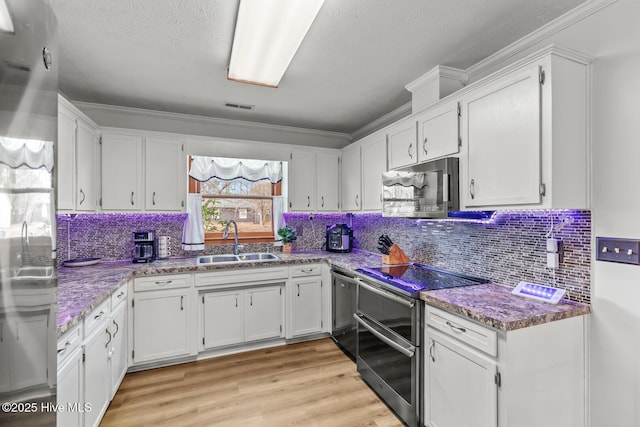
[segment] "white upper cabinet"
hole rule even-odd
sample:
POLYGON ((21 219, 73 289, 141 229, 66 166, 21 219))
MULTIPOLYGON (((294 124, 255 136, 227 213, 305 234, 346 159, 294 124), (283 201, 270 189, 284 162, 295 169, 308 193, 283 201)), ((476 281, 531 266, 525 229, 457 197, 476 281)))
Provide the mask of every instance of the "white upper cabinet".
POLYGON ((334 212, 338 211, 338 198, 339 176, 339 157, 337 152, 333 153, 318 153, 316 156, 316 170, 317 174, 316 185, 316 207, 317 211, 330 211, 334 212))
POLYGON ((102 210, 142 210, 144 205, 143 182, 143 138, 138 136, 109 133, 102 133, 102 210))
POLYGON ((290 154, 289 169, 288 196, 289 204, 290 211, 311 211, 315 210, 315 186, 316 176, 315 153, 311 152, 294 152, 290 154))
POLYGON ((58 210, 96 211, 98 199, 97 187, 97 157, 98 147, 97 126, 75 107, 61 96, 58 96, 58 127, 57 160, 56 168, 57 172, 57 200, 58 210))
POLYGON ((416 118, 418 125, 418 162, 423 162, 445 156, 453 155, 459 153, 459 106, 458 102, 448 102, 450 103, 430 109, 420 114, 416 118))
POLYGON ((388 141, 388 156, 389 168, 393 169, 416 164, 418 160, 417 153, 417 136, 416 119, 412 116, 397 123, 391 126, 386 130, 388 141))
POLYGON ((589 207, 588 128, 588 59, 551 47, 479 82, 462 97, 462 137, 466 152, 466 168, 461 162, 461 197, 463 207, 471 209, 486 209, 507 207, 545 209, 584 209, 589 207))
POLYGON ((361 158, 360 145, 353 147, 349 147, 342 151, 342 156, 341 169, 342 175, 342 211, 358 211, 362 209, 361 184, 361 158))
POLYGON ((186 159, 184 155, 182 142, 167 138, 147 137, 145 141, 145 208, 149 211, 183 211, 186 194, 186 174, 185 169, 186 159))
POLYGON ((369 136, 362 140, 361 150, 362 166, 362 210, 371 211, 382 211, 382 173, 387 171, 387 150, 386 135, 383 133, 378 133, 369 136))

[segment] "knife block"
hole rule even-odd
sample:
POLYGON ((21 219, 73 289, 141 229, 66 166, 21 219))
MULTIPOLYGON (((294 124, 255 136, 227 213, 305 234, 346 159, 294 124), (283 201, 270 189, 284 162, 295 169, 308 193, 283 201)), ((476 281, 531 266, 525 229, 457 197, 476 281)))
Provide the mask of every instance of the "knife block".
POLYGON ((383 264, 391 265, 398 264, 405 264, 409 262, 408 258, 397 244, 393 244, 389 249, 389 255, 382 255, 382 260, 383 264))

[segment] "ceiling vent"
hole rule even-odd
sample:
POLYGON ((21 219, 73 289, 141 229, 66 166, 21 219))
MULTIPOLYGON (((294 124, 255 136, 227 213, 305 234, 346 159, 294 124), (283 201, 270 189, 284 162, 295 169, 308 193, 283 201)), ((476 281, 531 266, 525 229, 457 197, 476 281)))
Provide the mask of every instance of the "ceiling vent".
POLYGON ((255 106, 256 105, 243 104, 232 102, 225 101, 224 103, 225 107, 230 108, 232 108, 240 110, 250 111, 254 110, 255 106))

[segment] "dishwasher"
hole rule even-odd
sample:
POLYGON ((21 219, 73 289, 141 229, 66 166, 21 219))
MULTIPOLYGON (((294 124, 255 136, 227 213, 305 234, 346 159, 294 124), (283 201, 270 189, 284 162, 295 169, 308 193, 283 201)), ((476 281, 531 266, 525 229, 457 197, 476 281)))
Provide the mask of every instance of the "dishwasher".
POLYGON ((356 310, 357 283, 352 273, 347 270, 334 266, 331 271, 332 279, 332 337, 345 354, 355 361, 357 344, 357 323, 354 317, 356 310))

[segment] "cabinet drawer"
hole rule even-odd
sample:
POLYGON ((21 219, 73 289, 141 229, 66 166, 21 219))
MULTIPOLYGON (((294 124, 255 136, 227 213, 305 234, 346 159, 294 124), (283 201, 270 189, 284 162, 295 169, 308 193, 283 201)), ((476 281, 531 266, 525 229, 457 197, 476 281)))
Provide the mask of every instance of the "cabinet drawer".
POLYGON ((294 267, 291 267, 291 277, 297 277, 314 276, 321 275, 322 265, 318 264, 311 265, 302 265, 294 267))
POLYGON ((427 305, 426 310, 426 324, 431 327, 457 339, 483 352, 492 356, 497 356, 497 332, 491 329, 442 310, 427 305))
POLYGON ((59 366, 66 361, 69 356, 73 353, 75 349, 79 348, 80 344, 82 340, 82 331, 81 324, 78 324, 58 339, 57 348, 57 362, 59 366))
POLYGON ((127 294, 128 288, 127 284, 125 284, 121 286, 111 295, 111 303, 112 311, 116 309, 119 305, 127 301, 127 294))
POLYGON ((134 284, 134 292, 168 289, 186 288, 191 286, 192 280, 192 276, 188 274, 181 274, 183 275, 159 276, 155 276, 135 279, 134 284))
POLYGON ((251 269, 228 269, 205 273, 195 274, 195 287, 228 285, 240 283, 245 284, 253 282, 270 282, 278 280, 286 280, 289 274, 288 267, 274 267, 251 269))
POLYGON ((84 319, 84 337, 86 337, 109 317, 110 311, 110 304, 111 300, 107 299, 88 314, 84 319))

